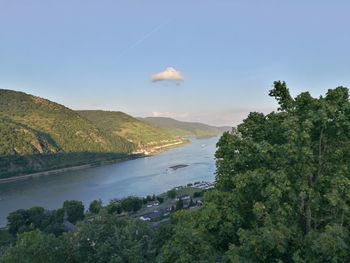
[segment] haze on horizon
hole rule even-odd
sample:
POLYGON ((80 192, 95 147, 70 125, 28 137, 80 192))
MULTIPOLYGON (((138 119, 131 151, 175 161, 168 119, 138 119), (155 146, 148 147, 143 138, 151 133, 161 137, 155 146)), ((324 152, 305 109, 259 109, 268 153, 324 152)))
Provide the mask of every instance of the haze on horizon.
POLYGON ((163 1, 159 0, 149 1, 52 1, 36 0, 30 1, 0 0, 0 88, 14 89, 49 99, 75 109, 92 109, 119 110, 137 116, 167 116, 186 121, 198 121, 216 125, 236 125, 251 111, 268 112, 277 108, 274 100, 268 97, 268 91, 275 80, 286 80, 293 96, 308 89, 314 96, 322 95, 329 89, 340 85, 349 87, 350 54, 347 50, 350 44, 350 18, 348 14, 350 3, 346 1, 264 1, 205 1, 163 1))

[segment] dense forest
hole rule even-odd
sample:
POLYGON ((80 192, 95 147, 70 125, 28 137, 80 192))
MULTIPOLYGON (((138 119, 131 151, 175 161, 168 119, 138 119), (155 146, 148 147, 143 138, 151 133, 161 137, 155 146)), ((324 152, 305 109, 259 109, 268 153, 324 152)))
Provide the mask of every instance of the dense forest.
POLYGON ((160 150, 162 146, 174 144, 181 144, 186 141, 171 135, 165 131, 120 112, 86 111, 76 112, 66 107, 42 98, 15 91, 0 89, 0 179, 13 176, 86 164, 95 164, 108 161, 124 159, 134 153, 155 152, 160 150))
POLYGON ((204 205, 198 211, 181 210, 171 215, 171 223, 155 228, 130 217, 119 218, 117 210, 109 210, 95 202, 85 216, 79 202, 67 201, 61 210, 47 214, 41 210, 22 211, 10 214, 8 229, 1 232, 2 262, 164 262, 175 263, 204 262, 350 262, 350 146, 350 105, 348 88, 340 87, 329 90, 325 96, 314 98, 306 91, 293 98, 284 82, 276 82, 269 94, 279 102, 279 110, 266 115, 252 112, 233 132, 226 132, 218 141, 216 154, 217 164, 216 187, 204 195, 204 205), (75 232, 63 232, 55 219, 59 214, 60 222, 64 213, 77 227, 75 232))
POLYGON ((8 90, 0 90, 0 178, 38 171, 65 167, 71 165, 78 165, 88 163, 92 160, 103 160, 113 158, 119 158, 132 152, 136 148, 134 144, 119 136, 111 136, 98 129, 96 126, 75 112, 63 106, 45 99, 33 96, 20 92, 8 90))
POLYGON ((156 146, 160 146, 183 141, 179 138, 166 131, 155 126, 142 121, 135 118, 122 112, 87 110, 84 111, 77 111, 79 114, 93 123, 100 129, 104 131, 111 136, 115 136, 114 135, 125 138, 130 142, 135 144, 139 150, 143 149, 144 150, 151 151, 156 146))

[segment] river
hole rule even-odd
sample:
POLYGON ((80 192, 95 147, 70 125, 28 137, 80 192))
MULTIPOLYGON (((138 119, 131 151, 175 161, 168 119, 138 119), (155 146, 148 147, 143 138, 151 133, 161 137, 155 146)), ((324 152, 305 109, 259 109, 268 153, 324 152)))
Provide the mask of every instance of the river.
POLYGON ((171 149, 158 155, 126 161, 118 163, 76 171, 69 171, 53 175, 38 177, 23 181, 0 185, 0 227, 6 225, 6 218, 9 213, 21 208, 29 208, 33 206, 40 206, 50 209, 60 208, 65 200, 79 200, 83 202, 86 209, 92 200, 101 199, 105 205, 110 200, 114 198, 121 198, 132 195, 137 196, 145 196, 151 194, 159 194, 179 185, 184 185, 198 181, 214 181, 215 177, 215 165, 214 154, 218 137, 205 139, 192 139, 190 144, 180 147, 171 149), (168 168, 180 164, 184 164, 189 166, 174 170, 168 168))

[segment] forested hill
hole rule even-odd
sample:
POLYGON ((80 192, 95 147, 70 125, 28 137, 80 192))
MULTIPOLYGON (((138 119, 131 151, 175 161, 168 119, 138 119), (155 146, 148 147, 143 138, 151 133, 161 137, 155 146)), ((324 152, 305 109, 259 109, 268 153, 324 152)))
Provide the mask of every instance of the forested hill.
MULTIPOLYGON (((120 155, 132 153, 136 148, 134 144, 123 138, 117 135, 111 135, 99 129, 92 123, 74 111, 66 107, 42 98, 15 91, 0 89, 0 178, 18 174, 58 168, 66 166, 84 164, 91 161, 91 159, 97 160, 99 156, 107 153, 111 153, 120 155)), ((108 158, 112 157, 108 154, 108 158)))
POLYGON ((147 118, 142 118, 142 120, 153 125, 163 129, 176 136, 192 136, 200 138, 201 137, 211 137, 219 135, 226 131, 230 131, 231 127, 225 126, 221 127, 211 126, 206 124, 195 122, 189 122, 179 121, 171 118, 165 117, 145 117, 147 118))
POLYGON ((120 136, 135 144, 138 151, 144 151, 151 152, 155 149, 158 149, 164 146, 183 143, 183 140, 164 130, 133 117, 122 112, 94 110, 87 110, 85 111, 77 111, 80 115, 94 123, 98 128, 104 131, 111 136, 120 136))

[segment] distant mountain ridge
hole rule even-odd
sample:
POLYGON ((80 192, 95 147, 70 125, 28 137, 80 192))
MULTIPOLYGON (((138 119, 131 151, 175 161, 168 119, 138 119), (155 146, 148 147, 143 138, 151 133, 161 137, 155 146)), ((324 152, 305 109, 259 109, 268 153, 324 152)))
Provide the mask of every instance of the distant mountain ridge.
POLYGON ((184 143, 184 140, 173 135, 162 129, 124 113, 119 111, 86 110, 82 111, 77 111, 79 114, 93 123, 100 129, 104 131, 111 136, 120 136, 135 144, 138 152, 149 153, 160 150, 161 148, 173 145, 184 143))
POLYGON ((146 117, 144 118, 139 118, 139 119, 164 130, 175 136, 181 136, 185 137, 187 136, 191 136, 199 138, 204 137, 211 137, 221 135, 222 133, 231 129, 231 127, 226 126, 218 127, 205 124, 197 122, 190 122, 180 121, 167 117, 146 117))

